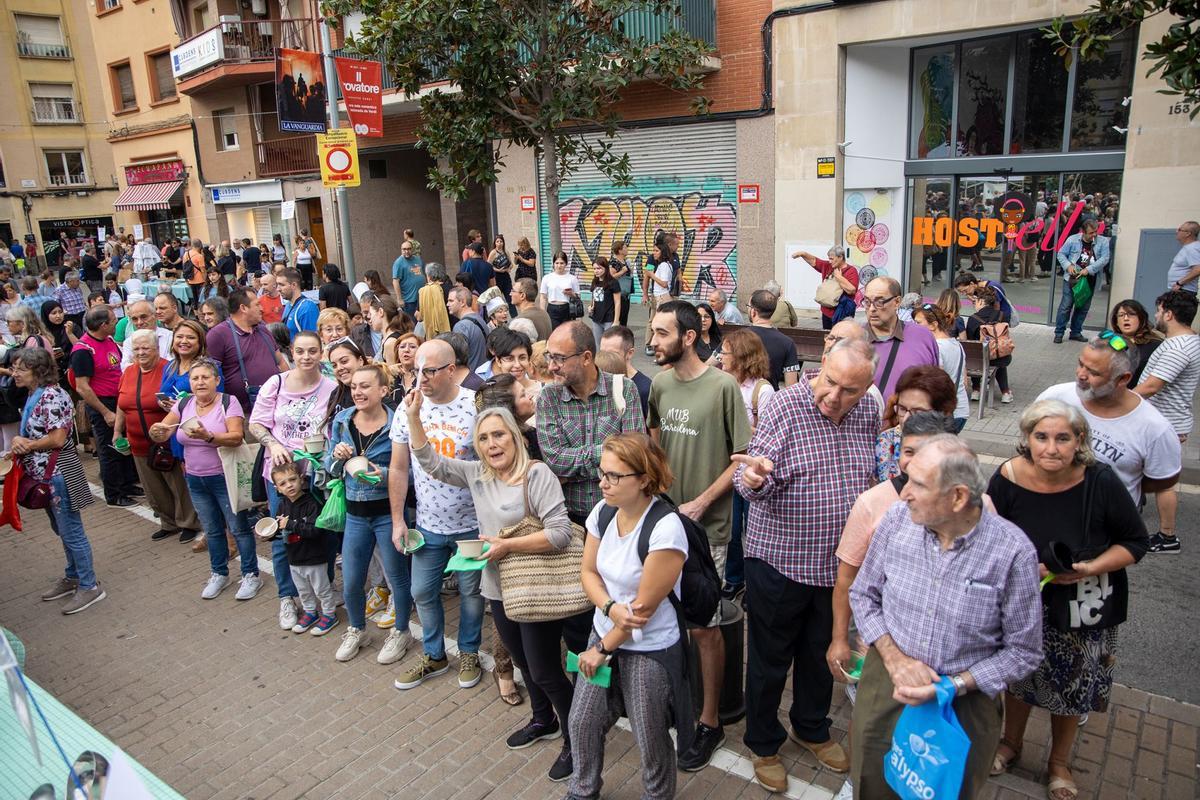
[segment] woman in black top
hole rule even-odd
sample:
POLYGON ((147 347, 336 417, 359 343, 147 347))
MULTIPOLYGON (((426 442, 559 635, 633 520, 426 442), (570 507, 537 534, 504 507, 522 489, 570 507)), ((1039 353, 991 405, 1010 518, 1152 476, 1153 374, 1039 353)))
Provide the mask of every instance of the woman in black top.
POLYGON ((698 357, 707 363, 714 354, 719 354, 722 346, 722 334, 719 326, 716 321, 716 314, 710 305, 706 303, 701 303, 696 306, 701 322, 701 335, 696 339, 695 347, 698 357))
MULTIPOLYGON (((1008 323, 1007 317, 999 308, 998 299, 994 290, 988 286, 976 291, 974 298, 976 312, 966 320, 966 339, 970 341, 981 341, 980 329, 982 325, 988 325, 1001 322, 1008 323)), ((1013 402, 1008 379, 1007 367, 1012 363, 1012 354, 992 360, 988 363, 995 368, 995 376, 1002 395, 1002 402, 1013 402)), ((971 400, 979 400, 980 378, 971 377, 972 391, 971 400)))
POLYGON ((66 375, 67 365, 71 351, 82 332, 75 330, 74 322, 67 318, 61 304, 56 300, 49 300, 41 306, 40 313, 43 328, 53 344, 54 350, 53 354, 59 368, 60 384, 67 388, 66 375))
POLYGON ((633 292, 633 281, 632 268, 627 264, 626 254, 627 246, 624 241, 616 241, 611 248, 611 256, 609 260, 610 273, 617 282, 624 300, 619 311, 619 323, 627 327, 630 302, 633 292))
POLYGON ((598 350, 603 333, 614 324, 619 317, 621 307, 624 300, 617 281, 612 276, 608 260, 602 256, 598 256, 593 263, 593 278, 591 284, 591 292, 592 300, 589 314, 595 337, 598 350))
POLYGON ((1146 309, 1136 300, 1129 299, 1120 302, 1114 307, 1110 319, 1110 328, 1119 333, 1128 341, 1136 345, 1139 360, 1128 386, 1136 386, 1150 356, 1164 340, 1164 336, 1151 325, 1146 309))
POLYGON ((531 248, 528 237, 523 237, 518 240, 518 247, 514 254, 516 263, 515 280, 528 277, 538 283, 539 277, 539 271, 537 267, 537 253, 531 248))
POLYGON ((1051 800, 1073 800, 1078 793, 1068 766, 1081 714, 1106 711, 1112 686, 1118 625, 1126 620, 1128 584, 1124 568, 1140 560, 1150 546, 1146 528, 1123 482, 1108 465, 1095 463, 1088 423, 1079 410, 1059 401, 1036 401, 1021 415, 1019 456, 1004 463, 991 480, 988 491, 998 514, 1022 528, 1038 551, 1042 577, 1050 580, 1042 592, 1043 661, 1032 675, 1007 687, 1004 735, 994 757, 992 775, 1006 771, 1020 756, 1026 722, 1033 705, 1050 712, 1052 739, 1048 760, 1048 795, 1051 800))
MULTIPOLYGON (((494 246, 488 256, 488 260, 493 269, 495 286, 501 290, 503 299, 507 305, 510 301, 510 296, 512 289, 512 278, 511 274, 512 262, 507 251, 505 238, 501 235, 497 235, 494 240, 494 246)), ((515 316, 514 310, 510 305, 510 312, 515 316)))

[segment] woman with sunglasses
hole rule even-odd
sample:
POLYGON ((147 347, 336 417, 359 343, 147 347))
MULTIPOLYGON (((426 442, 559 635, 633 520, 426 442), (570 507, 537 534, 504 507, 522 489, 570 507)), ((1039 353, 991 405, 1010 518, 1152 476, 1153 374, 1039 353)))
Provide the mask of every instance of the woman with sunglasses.
POLYGON ((879 434, 876 446, 876 476, 879 481, 889 480, 900 474, 899 462, 901 451, 901 430, 904 423, 913 412, 935 410, 951 418, 957 405, 955 385, 941 366, 921 365, 907 368, 901 375, 896 385, 896 392, 889 400, 883 418, 888 427, 879 434))
POLYGON ((1136 347, 1138 355, 1138 365, 1130 379, 1129 386, 1137 385, 1150 356, 1164 340, 1163 334, 1156 329, 1151 322, 1147 312, 1140 302, 1132 299, 1127 299, 1116 304, 1110 316, 1110 328, 1136 347))
POLYGON ((930 330, 938 347, 940 367, 954 380, 957 398, 954 416, 955 433, 961 432, 970 416, 965 368, 965 351, 960 342, 952 337, 953 321, 946 316, 939 306, 926 303, 915 308, 913 316, 914 321, 930 330))

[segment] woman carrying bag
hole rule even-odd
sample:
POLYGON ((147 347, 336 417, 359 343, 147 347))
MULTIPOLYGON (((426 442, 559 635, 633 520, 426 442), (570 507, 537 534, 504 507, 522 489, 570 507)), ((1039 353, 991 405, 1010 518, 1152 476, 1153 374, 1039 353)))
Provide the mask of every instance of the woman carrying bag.
MULTIPOLYGON (((538 622, 515 622, 506 615, 499 564, 510 554, 548 554, 565 550, 578 540, 569 521, 559 480, 545 464, 529 460, 523 436, 515 419, 505 408, 486 408, 476 417, 473 446, 481 461, 466 461, 445 458, 430 447, 419 417, 423 398, 421 391, 412 391, 405 402, 410 423, 412 456, 434 479, 469 489, 477 511, 480 537, 489 544, 481 581, 481 593, 491 604, 493 620, 513 660, 526 678, 533 714, 531 721, 505 740, 510 749, 523 749, 538 741, 556 739, 564 734, 572 703, 572 686, 562 667, 560 651, 565 618, 588 613, 587 599, 579 596, 579 608, 561 618, 538 622), (502 538, 502 530, 527 522, 533 522, 526 534, 502 538)), ((563 781, 572 774, 570 738, 565 736, 564 746, 549 772, 550 780, 563 781)), ((528 577, 535 582, 544 577, 533 573, 528 577)))

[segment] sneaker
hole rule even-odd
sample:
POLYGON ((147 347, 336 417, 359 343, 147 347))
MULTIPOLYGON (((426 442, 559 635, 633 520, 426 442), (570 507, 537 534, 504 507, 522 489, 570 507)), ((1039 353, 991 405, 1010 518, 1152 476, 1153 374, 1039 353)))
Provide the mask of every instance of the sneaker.
POLYGON ((475 686, 480 682, 482 674, 482 670, 479 659, 478 653, 460 653, 460 671, 458 681, 460 688, 471 688, 475 686))
POLYGON ((723 727, 719 725, 714 728, 698 721, 695 737, 689 750, 679 758, 678 765, 680 770, 688 772, 697 772, 707 766, 711 760, 716 749, 724 743, 725 739, 723 727))
POLYGON ((394 663, 402 659, 415 640, 409 632, 393 629, 388 635, 377 657, 377 663, 386 665, 394 663))
POLYGON ((280 598, 280 608, 278 618, 280 628, 284 630, 291 630, 298 621, 298 617, 295 603, 292 597, 280 598))
POLYGON ((440 659, 434 659, 427 654, 423 653, 418 662, 403 673, 394 682, 394 687, 401 690, 414 689, 427 679, 446 673, 449 669, 448 659, 444 656, 440 659))
POLYGON ((372 588, 367 597, 365 608, 365 616, 372 616, 385 609, 388 605, 390 597, 390 592, 386 587, 377 586, 372 588))
POLYGON ((980 390, 972 390, 970 394, 970 400, 978 402, 981 397, 980 390))
POLYGON ((788 784, 788 775, 779 758, 778 754, 769 756, 753 758, 754 781, 770 792, 777 793, 786 791, 788 784))
POLYGON ((388 608, 380 614, 375 624, 381 629, 389 629, 394 627, 396 620, 394 606, 389 603, 388 608))
POLYGON ((1054 339, 1054 343, 1058 344, 1062 343, 1064 338, 1062 334, 1055 334, 1054 339))
POLYGON ((61 611, 64 615, 72 615, 80 612, 106 597, 105 592, 98 583, 95 587, 88 589, 77 588, 70 599, 62 606, 61 611))
POLYGON ((554 763, 551 767, 548 773, 549 779, 554 782, 561 782, 570 778, 573 772, 573 763, 570 745, 564 745, 554 763))
POLYGON ((370 641, 369 637, 363 629, 349 626, 342 636, 341 644, 335 654, 335 659, 340 662, 345 662, 354 658, 362 647, 366 646, 370 641))
POLYGON ((1156 553, 1177 553, 1181 552, 1181 544, 1177 536, 1172 535, 1168 536, 1160 531, 1153 534, 1150 538, 1149 552, 1156 553))
POLYGON ((1011 391, 1002 393, 1001 398, 1001 404, 1010 404, 1014 402, 1014 398, 1011 391))
POLYGON ((201 597, 206 600, 215 599, 226 587, 230 581, 229 577, 215 573, 211 573, 208 581, 202 592, 201 597))
POLYGON ((127 496, 132 498, 139 497, 144 497, 146 493, 142 487, 137 486, 133 486, 127 490, 127 496))
MULTIPOLYGON (((336 615, 326 615, 322 614, 317 620, 315 624, 308 633, 314 636, 321 636, 327 634, 330 630, 338 625, 339 621, 336 615)), ((364 639, 360 644, 365 644, 370 640, 364 639)), ((340 646, 338 652, 340 655, 342 649, 340 646)), ((346 643, 344 637, 343 642, 344 647, 346 643)), ((353 657, 351 654, 346 660, 353 657)))
POLYGON ((1031 283, 1035 283, 1040 281, 1038 280, 1040 280, 1038 276, 1034 275, 1027 279, 1031 283))
POLYGON ((303 611, 300 615, 297 622, 291 629, 293 633, 300 634, 304 633, 310 629, 318 620, 317 614, 307 611, 303 611))
POLYGON ((241 580, 235 598, 240 601, 249 600, 254 598, 262 587, 263 583, 259 575, 244 575, 241 580))
POLYGON ((106 505, 110 507, 116 507, 121 508, 130 507, 136 505, 135 501, 127 497, 118 497, 110 501, 106 501, 106 505))
POLYGON ((1070 341, 1086 343, 1089 341, 1086 337, 1080 334, 1071 334, 1069 337, 1070 341))
MULTIPOLYGON (((196 530, 183 529, 179 533, 179 543, 190 543, 197 537, 198 533, 196 530)), ((232 551, 236 553, 236 550, 232 551)))
POLYGON ((506 738, 506 744, 509 749, 517 750, 526 748, 539 741, 559 739, 562 735, 561 729, 557 720, 547 724, 532 720, 527 724, 506 738))
POLYGON ((745 592, 745 586, 744 582, 734 584, 725 584, 722 589, 721 596, 726 599, 733 601, 745 592))
POLYGON ((831 740, 819 743, 808 742, 801 739, 789 725, 788 736, 791 740, 810 752, 822 765, 834 772, 844 773, 849 771, 850 764, 849 759, 841 745, 831 740))
POLYGON ((151 537, 152 541, 160 541, 169 538, 178 534, 179 530, 174 530, 160 529, 152 534, 151 537))
POLYGON ((57 600, 70 595, 74 593, 78 587, 78 580, 65 577, 60 577, 56 583, 49 589, 40 595, 41 601, 50 601, 57 600))

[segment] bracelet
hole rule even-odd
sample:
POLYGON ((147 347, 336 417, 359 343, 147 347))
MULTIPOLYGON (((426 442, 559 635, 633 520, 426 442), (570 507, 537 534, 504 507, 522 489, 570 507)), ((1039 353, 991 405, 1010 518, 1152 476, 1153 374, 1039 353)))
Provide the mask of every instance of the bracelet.
POLYGON ((968 693, 968 688, 965 679, 959 674, 950 676, 951 680, 955 687, 956 691, 956 696, 962 696, 968 693))
POLYGON ((603 614, 607 619, 610 615, 611 608, 615 605, 616 601, 610 598, 604 605, 601 610, 603 614))

